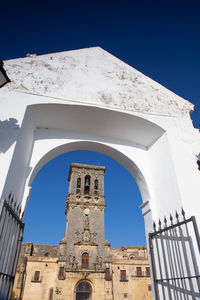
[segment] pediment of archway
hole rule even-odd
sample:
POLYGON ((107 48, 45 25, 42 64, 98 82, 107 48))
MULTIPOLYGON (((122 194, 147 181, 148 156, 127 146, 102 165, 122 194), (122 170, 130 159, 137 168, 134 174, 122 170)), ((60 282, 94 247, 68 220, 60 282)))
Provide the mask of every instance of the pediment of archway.
POLYGON ((193 105, 189 102, 178 96, 164 87, 99 47, 83 49, 50 54, 37 56, 32 55, 28 57, 10 60, 6 61, 4 66, 12 83, 7 84, 2 90, 7 91, 15 91, 50 97, 58 99, 66 100, 107 107, 112 107, 134 112, 149 113, 175 116, 179 116, 187 113, 193 109, 193 105))

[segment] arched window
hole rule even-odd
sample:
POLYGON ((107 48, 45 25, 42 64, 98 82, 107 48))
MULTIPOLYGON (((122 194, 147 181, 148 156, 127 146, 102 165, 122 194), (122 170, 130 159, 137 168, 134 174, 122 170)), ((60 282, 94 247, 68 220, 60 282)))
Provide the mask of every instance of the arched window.
POLYGON ((85 281, 81 281, 77 286, 76 291, 76 300, 91 300, 92 298, 92 288, 89 282, 85 281))
POLYGON ((77 188, 81 188, 81 178, 78 178, 77 181, 77 188))
POLYGON ((94 184, 94 189, 98 189, 98 181, 99 180, 95 179, 94 184))
POLYGON ((89 194, 90 190, 90 176, 88 175, 86 176, 85 177, 85 183, 84 192, 85 194, 89 194))
POLYGON ((89 254, 87 253, 83 253, 82 256, 82 268, 89 268, 89 254))

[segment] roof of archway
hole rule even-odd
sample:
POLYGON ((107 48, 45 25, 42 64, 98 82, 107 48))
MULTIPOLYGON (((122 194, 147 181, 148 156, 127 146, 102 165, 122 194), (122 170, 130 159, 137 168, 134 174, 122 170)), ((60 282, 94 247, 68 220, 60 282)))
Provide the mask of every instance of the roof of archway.
POLYGON ((187 113, 193 109, 193 105, 135 69, 120 60, 99 47, 83 49, 37 56, 33 55, 28 57, 9 60, 5 62, 5 68, 12 83, 7 84, 3 89, 5 91, 15 91, 50 97, 58 99, 74 101, 95 105, 102 105, 108 107, 113 107, 129 111, 167 115, 178 116, 187 113))

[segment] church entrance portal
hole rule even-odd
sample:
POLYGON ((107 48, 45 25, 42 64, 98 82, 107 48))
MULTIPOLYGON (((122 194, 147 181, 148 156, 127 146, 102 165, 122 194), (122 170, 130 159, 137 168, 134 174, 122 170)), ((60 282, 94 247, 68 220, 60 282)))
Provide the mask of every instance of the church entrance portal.
POLYGON ((92 288, 89 282, 85 281, 83 281, 79 283, 76 288, 76 300, 92 300, 92 288))

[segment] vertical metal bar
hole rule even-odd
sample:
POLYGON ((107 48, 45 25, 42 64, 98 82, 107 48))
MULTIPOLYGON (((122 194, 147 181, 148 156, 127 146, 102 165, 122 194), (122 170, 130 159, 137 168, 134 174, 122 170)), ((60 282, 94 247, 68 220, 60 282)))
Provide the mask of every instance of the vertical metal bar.
MULTIPOLYGON (((165 294, 165 288, 163 284, 163 275, 161 261, 160 257, 159 248, 157 236, 158 235, 154 236, 156 247, 156 251, 159 264, 159 269, 161 277, 160 279, 160 283, 162 288, 162 292, 164 299, 166 299, 165 294)), ((157 284, 158 286, 158 282, 157 280, 157 284)))
POLYGON ((182 244, 182 248, 184 257, 185 264, 187 272, 187 276, 189 281, 189 284, 193 299, 195 299, 195 297, 193 283, 190 278, 191 276, 189 264, 188 260, 187 255, 186 247, 185 246, 183 233, 181 227, 182 226, 177 227, 179 228, 179 231, 182 244))
POLYGON ((199 292, 200 292, 200 279, 198 277, 199 273, 198 272, 197 263, 196 263, 194 250, 191 238, 191 235, 189 233, 188 227, 186 222, 185 225, 185 226, 188 239, 191 255, 194 269, 196 277, 196 280, 199 292))
POLYGON ((1 299, 4 300, 4 286, 5 282, 4 277, 5 277, 2 273, 1 280, 1 290, 0 288, 1 295, 1 299))
MULTIPOLYGON (((179 299, 178 291, 177 288, 175 271, 176 265, 176 259, 174 255, 173 246, 172 239, 171 230, 168 230, 170 235, 170 239, 169 238, 169 236, 166 236, 166 240, 167 246, 169 253, 169 259, 171 267, 171 272, 172 276, 171 277, 175 279, 171 281, 175 283, 174 284, 176 294, 176 298, 179 299), (170 247, 170 240, 172 245, 170 247)), ((166 234, 167 230, 166 232, 165 230, 165 236, 166 234)))
POLYGON ((12 279, 8 276, 5 276, 5 285, 4 292, 4 296, 6 300, 10 300, 8 296, 9 289, 10 285, 10 280, 12 279))
POLYGON ((7 296, 11 297, 12 288, 14 283, 14 277, 16 272, 16 268, 17 266, 18 260, 21 244, 23 232, 23 228, 19 223, 18 226, 18 233, 14 242, 16 244, 15 251, 13 251, 13 255, 11 269, 9 269, 9 275, 10 273, 13 279, 10 285, 10 288, 9 295, 7 296))
POLYGON ((198 249, 200 254, 200 236, 197 225, 196 220, 196 219, 193 215, 192 218, 191 217, 193 225, 196 238, 198 249))
POLYGON ((19 226, 19 225, 16 219, 14 217, 13 220, 13 225, 11 229, 11 238, 8 245, 9 251, 7 253, 7 262, 8 262, 5 268, 6 272, 6 273, 10 274, 11 269, 14 262, 13 260, 16 247, 17 247, 17 233, 19 226))
MULTIPOLYGON (((172 279, 174 276, 173 268, 173 264, 171 256, 171 252, 169 246, 166 233, 167 229, 164 233, 166 244, 166 246, 168 254, 168 258, 169 258, 168 262, 169 266, 169 270, 170 274, 167 275, 168 281, 169 286, 170 284, 169 278, 171 277, 172 279)), ((174 283, 174 286, 172 290, 172 286, 169 288, 173 291, 174 297, 174 299, 177 299, 177 293, 175 283, 173 279, 171 285, 173 285, 174 283)))
MULTIPOLYGON (((175 247, 176 255, 178 263, 178 267, 180 276, 178 277, 182 278, 181 281, 182 289, 186 291, 186 284, 185 279, 183 279, 184 276, 182 264, 182 257, 180 252, 179 243, 178 241, 179 237, 178 238, 176 227, 172 229, 172 235, 174 236, 175 240, 175 247)), ((186 300, 186 293, 183 293, 184 299, 186 300)), ((187 294, 187 298, 188 300, 188 296, 187 294)))
POLYGON ((4 275, 3 278, 3 284, 1 289, 2 295, 2 300, 8 300, 6 296, 6 290, 7 280, 7 276, 4 275))
MULTIPOLYGON (((167 266, 167 262, 164 246, 162 236, 162 234, 160 234, 161 238, 161 245, 162 249, 163 257, 164 264, 166 277, 169 278, 168 268, 167 266)), ((167 280, 167 287, 168 291, 169 299, 172 300, 171 290, 169 286, 169 280, 167 280)))
POLYGON ((6 230, 6 223, 8 212, 5 207, 4 205, 2 212, 2 216, 0 226, 1 226, 0 231, 0 241, 2 241, 0 247, 0 252, 1 254, 1 249, 3 244, 5 232, 6 230))
MULTIPOLYGON (((174 265, 174 269, 175 277, 180 278, 180 274, 179 263, 177 254, 176 249, 176 239, 173 234, 173 230, 171 229, 169 230, 170 234, 171 242, 171 246, 173 257, 174 265)), ((181 290, 181 285, 179 279, 177 279, 178 291, 178 295, 179 295, 181 300, 182 300, 182 294, 180 288, 181 290)))
POLYGON ((4 217, 5 213, 5 209, 4 211, 5 204, 4 206, 5 200, 6 199, 1 199, 0 202, 0 237, 1 235, 3 225, 2 224, 4 223, 3 219, 5 216, 4 217))
MULTIPOLYGON (((5 204, 4 206, 5 202, 5 199, 1 199, 0 204, 0 211, 1 215, 0 216, 0 242, 1 242, 0 244, 3 245, 3 240, 1 239, 3 228, 4 230, 4 226, 6 213, 5 204)), ((1 286, 3 286, 3 275, 1 275, 0 278, 0 289, 1 291, 1 286)), ((1 264, 0 267, 0 272, 2 268, 1 269, 1 264)), ((1 252, 0 250, 0 254, 1 256, 1 252)))
MULTIPOLYGON (((1 287, 3 285, 3 276, 4 275, 0 274, 0 279, 1 287)), ((3 298, 2 293, 2 291, 0 287, 0 299, 2 299, 3 298)))
POLYGON ((4 255, 5 249, 7 248, 7 244, 10 237, 9 234, 9 230, 10 226, 9 221, 10 215, 8 211, 6 209, 6 215, 5 219, 4 226, 2 234, 2 242, 0 246, 0 256, 1 254, 0 261, 0 266, 2 269, 3 271, 3 264, 5 260, 4 255))
POLYGON ((8 222, 9 222, 8 226, 7 235, 6 233, 7 238, 3 248, 2 251, 2 258, 3 260, 2 271, 3 269, 5 274, 6 272, 6 267, 8 263, 11 263, 8 260, 8 256, 10 251, 12 251, 9 246, 11 246, 11 244, 13 237, 14 218, 9 212, 9 217, 8 222))
POLYGON ((159 295, 158 288, 156 281, 157 277, 156 267, 155 260, 154 252, 153 243, 153 238, 150 232, 149 235, 149 240, 150 256, 151 261, 153 276, 153 282, 155 294, 156 300, 159 300, 160 299, 159 295))
MULTIPOLYGON (((1 242, 0 249, 0 270, 3 274, 3 262, 4 264, 3 250, 5 246, 5 240, 7 231, 8 223, 9 213, 6 208, 5 205, 5 200, 4 202, 4 207, 3 211, 5 211, 5 215, 4 222, 2 230, 1 242)), ((5 282, 5 279, 3 275, 2 278, 2 279, 0 283, 0 290, 2 290, 2 294, 3 294, 3 290, 5 282)))
POLYGON ((20 232, 20 228, 19 223, 18 225, 16 221, 15 227, 15 231, 13 236, 14 236, 13 242, 11 248, 12 246, 12 251, 10 253, 8 258, 11 263, 8 268, 8 273, 11 274, 13 267, 14 261, 15 263, 15 258, 17 250, 18 243, 20 232))
POLYGON ((24 224, 20 220, 16 213, 3 198, 0 202, 0 238, 1 236, 0 251, 1 256, 0 259, 0 300, 10 300, 11 296, 14 279, 21 242, 21 237, 23 230, 24 224))
POLYGON ((20 229, 18 239, 17 246, 15 254, 15 260, 13 264, 13 266, 11 272, 12 275, 15 276, 17 266, 20 250, 21 246, 22 238, 23 231, 21 227, 20 229))
MULTIPOLYGON (((200 255, 200 236, 198 228, 196 221, 196 219, 193 215, 192 217, 192 222, 196 238, 197 245, 199 252, 200 255)), ((199 280, 199 277, 198 278, 199 280)))
POLYGON ((7 268, 6 268, 10 262, 9 263, 8 256, 8 252, 13 250, 8 247, 8 246, 12 237, 12 236, 13 218, 8 210, 7 215, 7 225, 6 236, 4 237, 7 237, 6 242, 3 247, 2 250, 2 258, 0 259, 3 259, 2 270, 2 272, 6 274, 4 282, 4 286, 2 287, 5 299, 8 299, 8 295, 7 294, 9 289, 10 279, 10 275, 11 274, 7 273, 7 268), (10 221, 11 219, 11 223, 10 225, 10 221))

